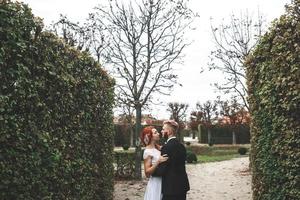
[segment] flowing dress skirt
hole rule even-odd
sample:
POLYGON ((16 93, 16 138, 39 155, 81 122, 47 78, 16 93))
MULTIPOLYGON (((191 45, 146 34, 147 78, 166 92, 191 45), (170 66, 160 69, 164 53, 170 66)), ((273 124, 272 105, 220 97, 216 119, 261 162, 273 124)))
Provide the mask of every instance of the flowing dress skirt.
POLYGON ((162 198, 161 190, 162 188, 162 178, 160 177, 152 177, 152 175, 149 179, 146 189, 145 196, 144 195, 144 200, 161 200, 162 198))

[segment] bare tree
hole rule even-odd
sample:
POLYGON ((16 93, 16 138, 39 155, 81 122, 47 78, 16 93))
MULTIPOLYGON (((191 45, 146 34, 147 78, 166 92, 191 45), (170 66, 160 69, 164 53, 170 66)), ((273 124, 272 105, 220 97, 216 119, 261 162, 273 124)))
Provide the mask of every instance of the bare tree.
POLYGON ((201 124, 202 124, 207 128, 208 132, 208 144, 212 144, 213 143, 212 138, 211 128, 214 122, 217 118, 218 114, 217 109, 217 102, 207 101, 203 104, 199 103, 196 104, 196 108, 198 112, 202 113, 202 120, 201 124))
POLYGON ((112 72, 117 81, 116 93, 118 97, 124 99, 136 112, 135 145, 136 149, 135 168, 135 178, 141 179, 141 167, 140 163, 141 157, 141 150, 139 138, 139 134, 141 127, 142 108, 143 109, 152 102, 153 94, 168 94, 173 85, 177 83, 177 76, 173 72, 173 63, 181 61, 183 49, 189 44, 184 38, 184 33, 189 27, 193 19, 194 15, 192 11, 186 7, 184 1, 146 0, 131 2, 125 5, 114 1, 109 1, 109 8, 98 7, 93 15, 99 26, 103 27, 103 30, 108 31, 105 35, 108 41, 108 45, 104 53, 106 60, 112 67, 112 72))
POLYGON ((95 14, 90 13, 88 18, 83 24, 75 23, 71 21, 65 16, 61 15, 59 20, 55 23, 51 25, 50 30, 63 38, 66 43, 77 48, 78 50, 87 51, 94 55, 97 61, 100 62, 101 56, 103 55, 103 51, 108 45, 108 41, 106 41, 104 33, 103 26, 99 25, 99 23, 95 17, 95 14))
POLYGON ((167 111, 169 111, 171 113, 170 118, 171 119, 175 120, 178 124, 179 126, 179 130, 178 128, 176 135, 177 133, 177 138, 182 142, 183 142, 183 138, 181 134, 181 130, 183 129, 185 125, 184 120, 185 122, 186 113, 188 106, 188 104, 186 104, 174 102, 175 103, 170 103, 169 102, 167 111))
POLYGON ((252 50, 258 43, 259 39, 264 31, 262 30, 263 24, 263 19, 259 12, 256 20, 246 12, 247 13, 242 13, 239 18, 233 14, 228 22, 224 22, 217 27, 215 27, 211 22, 211 28, 215 44, 215 49, 211 53, 209 65, 209 69, 217 70, 221 71, 224 75, 225 82, 223 84, 215 83, 215 86, 222 91, 226 93, 232 93, 237 95, 243 103, 245 107, 249 110, 249 108, 246 97, 247 95, 246 79, 244 63, 246 58, 252 50))

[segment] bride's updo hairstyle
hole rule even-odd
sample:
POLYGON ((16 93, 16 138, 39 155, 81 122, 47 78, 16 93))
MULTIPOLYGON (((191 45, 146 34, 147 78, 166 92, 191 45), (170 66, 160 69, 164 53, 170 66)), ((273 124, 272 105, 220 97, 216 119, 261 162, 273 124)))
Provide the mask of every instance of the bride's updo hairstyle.
POLYGON ((152 129, 156 128, 152 126, 148 126, 144 128, 141 133, 140 137, 143 144, 145 146, 149 145, 152 139, 152 129))

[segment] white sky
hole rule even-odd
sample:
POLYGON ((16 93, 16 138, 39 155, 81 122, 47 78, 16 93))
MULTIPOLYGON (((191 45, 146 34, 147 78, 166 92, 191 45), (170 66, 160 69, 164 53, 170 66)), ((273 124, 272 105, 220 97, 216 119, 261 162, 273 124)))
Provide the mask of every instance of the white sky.
MULTIPOLYGON (((162 105, 155 105, 150 112, 154 116, 160 118, 168 118, 169 114, 166 110, 166 103, 171 102, 187 103, 190 105, 188 113, 195 108, 196 102, 203 102, 207 100, 215 100, 217 95, 220 95, 211 84, 220 81, 222 82, 222 77, 220 73, 206 71, 200 74, 201 68, 207 68, 208 57, 214 48, 210 26, 210 18, 213 17, 215 26, 219 24, 223 18, 227 18, 234 12, 237 16, 243 11, 247 11, 251 14, 256 15, 258 10, 265 16, 268 25, 273 19, 277 18, 284 13, 284 5, 291 2, 288 0, 207 0, 203 1, 199 0, 189 0, 189 7, 201 16, 196 20, 194 25, 197 29, 186 36, 190 39, 194 41, 193 44, 186 48, 184 52, 186 56, 184 59, 184 64, 176 67, 176 72, 179 76, 179 81, 184 87, 176 86, 170 96, 159 96, 160 100, 165 103, 162 105)), ((106 2, 107 0, 23 0, 23 2, 29 4, 36 16, 43 18, 46 26, 52 22, 58 20, 60 14, 67 15, 70 20, 77 21, 84 21, 95 6, 106 2)), ((149 113, 149 111, 145 111, 144 114, 149 113)))

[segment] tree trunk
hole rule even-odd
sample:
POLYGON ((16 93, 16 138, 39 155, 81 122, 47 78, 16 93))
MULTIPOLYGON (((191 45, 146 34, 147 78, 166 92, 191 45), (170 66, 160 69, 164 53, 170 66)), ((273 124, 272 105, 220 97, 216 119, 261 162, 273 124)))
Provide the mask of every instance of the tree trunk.
POLYGON ((235 145, 236 145, 236 135, 235 131, 232 131, 232 144, 235 145))
POLYGON ((141 180, 142 176, 141 175, 141 148, 140 141, 139 137, 141 129, 141 105, 137 105, 136 108, 136 116, 135 133, 135 179, 140 180, 141 180))
POLYGON ((135 128, 132 122, 132 120, 131 118, 129 122, 130 126, 130 142, 129 140, 130 144, 130 147, 135 147, 135 136, 133 128, 135 128))
POLYGON ((136 146, 134 144, 134 135, 135 135, 133 130, 133 126, 131 124, 130 129, 130 146, 132 147, 136 146))
POLYGON ((183 143, 183 137, 181 133, 181 129, 179 128, 176 134, 177 139, 182 143, 183 143))

